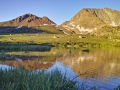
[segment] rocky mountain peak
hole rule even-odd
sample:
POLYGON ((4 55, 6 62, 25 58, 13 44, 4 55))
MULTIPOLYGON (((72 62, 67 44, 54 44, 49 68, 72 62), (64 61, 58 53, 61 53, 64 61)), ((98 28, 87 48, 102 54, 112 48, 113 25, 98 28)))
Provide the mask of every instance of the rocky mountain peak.
POLYGON ((50 26, 55 25, 57 24, 55 23, 47 17, 45 16, 42 17, 42 18, 32 14, 28 13, 26 14, 25 14, 14 19, 9 21, 4 22, 0 22, 0 25, 5 26, 22 26, 20 25, 25 26, 43 26, 41 25, 45 26, 44 25, 50 26))
POLYGON ((109 8, 101 8, 103 9, 97 8, 84 8, 81 10, 73 17, 66 23, 63 23, 62 26, 66 29, 70 31, 71 29, 71 31, 75 31, 76 33, 89 32, 89 33, 94 31, 95 30, 96 30, 102 27, 107 25, 110 26, 119 26, 120 24, 120 12, 116 10, 113 10, 109 8))

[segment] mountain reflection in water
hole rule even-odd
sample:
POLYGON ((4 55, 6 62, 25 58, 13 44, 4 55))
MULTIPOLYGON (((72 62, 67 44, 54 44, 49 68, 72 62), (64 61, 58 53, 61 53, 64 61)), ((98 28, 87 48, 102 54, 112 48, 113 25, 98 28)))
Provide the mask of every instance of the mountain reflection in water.
POLYGON ((17 54, 17 52, 9 52, 7 53, 16 56, 18 57, 16 58, 22 58, 22 60, 23 61, 11 60, 0 61, 1 64, 17 67, 22 65, 23 66, 27 69, 35 70, 40 69, 46 69, 46 71, 50 71, 56 68, 58 68, 63 74, 64 75, 65 71, 67 77, 72 79, 72 78, 76 77, 77 74, 80 78, 77 77, 76 80, 80 81, 81 84, 81 81, 87 84, 87 86, 93 86, 95 85, 106 90, 113 90, 114 87, 117 87, 118 84, 120 84, 120 57, 119 52, 120 54, 119 48, 105 49, 90 49, 89 52, 83 52, 83 50, 75 49, 54 49, 54 48, 49 52, 29 52, 26 54, 21 52, 20 54, 17 54), (28 60, 23 58, 22 57, 22 56, 27 57, 25 56, 29 57, 29 58, 28 60), (16 54, 18 55, 15 55, 16 54))

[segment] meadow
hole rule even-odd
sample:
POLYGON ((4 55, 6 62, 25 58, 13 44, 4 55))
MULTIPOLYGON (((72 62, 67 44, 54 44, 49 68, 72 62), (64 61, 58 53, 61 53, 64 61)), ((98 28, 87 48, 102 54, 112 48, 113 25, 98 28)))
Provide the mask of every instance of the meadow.
MULTIPOLYGON (((88 47, 86 48, 95 47, 120 47, 120 42, 118 40, 120 39, 115 40, 117 39, 111 39, 113 40, 103 37, 98 37, 100 38, 93 36, 88 36, 81 38, 78 37, 81 35, 71 35, 55 34, 10 34, 6 35, 0 35, 0 46, 2 49, 5 45, 5 47, 10 46, 8 47, 12 46, 14 47, 18 45, 19 46, 34 45, 41 45, 42 43, 43 47, 45 45, 50 45, 56 47, 64 47, 68 48, 70 47, 75 48, 88 47)), ((33 48, 35 47, 33 46, 32 46, 33 48)))

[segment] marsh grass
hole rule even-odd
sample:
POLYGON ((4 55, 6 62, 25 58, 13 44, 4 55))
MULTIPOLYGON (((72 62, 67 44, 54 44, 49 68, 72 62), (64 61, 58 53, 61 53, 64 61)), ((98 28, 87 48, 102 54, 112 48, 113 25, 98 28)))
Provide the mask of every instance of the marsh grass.
POLYGON ((46 73, 45 71, 40 71, 35 73, 35 72, 28 71, 23 68, 16 68, 18 69, 13 69, 2 71, 4 70, 0 70, 0 90, 76 90, 76 86, 75 82, 71 81, 65 77, 63 77, 63 75, 57 70, 54 71, 50 73, 46 73))
POLYGON ((119 85, 115 88, 113 89, 115 90, 120 90, 120 85, 119 85))
MULTIPOLYGON (((86 88, 84 84, 81 84, 79 87, 75 84, 78 83, 67 78, 66 77, 64 74, 63 76, 59 70, 57 70, 57 69, 51 72, 49 72, 49 73, 42 70, 40 71, 30 71, 26 70, 22 67, 19 68, 6 70, 4 70, 4 72, 1 68, 0 70, 0 90, 86 90, 87 86, 86 88)), ((95 86, 91 88, 89 89, 91 90, 98 90, 95 86)))
POLYGON ((3 45, 3 42, 0 46, 0 50, 4 50, 7 51, 5 50, 10 51, 14 51, 12 50, 17 51, 50 51, 50 50, 52 46, 50 45, 36 45, 32 44, 34 45, 30 44, 26 44, 12 43, 14 44, 8 43, 4 43, 3 45))
POLYGON ((0 59, 4 60, 6 58, 6 54, 3 50, 0 54, 0 59))
MULTIPOLYGON (((22 67, 18 68, 14 68, 16 69, 10 68, 8 71, 7 69, 5 70, 0 69, 0 90, 100 90, 100 88, 95 86, 91 87, 89 87, 83 83, 80 83, 80 85, 77 85, 77 82, 72 80, 71 80, 64 75, 63 76, 59 70, 57 70, 57 69, 51 72, 47 72, 42 70, 37 71, 39 70, 33 71, 27 70, 22 67)), ((114 88, 114 90, 118 90, 120 89, 120 85, 117 86, 119 87, 114 88)))

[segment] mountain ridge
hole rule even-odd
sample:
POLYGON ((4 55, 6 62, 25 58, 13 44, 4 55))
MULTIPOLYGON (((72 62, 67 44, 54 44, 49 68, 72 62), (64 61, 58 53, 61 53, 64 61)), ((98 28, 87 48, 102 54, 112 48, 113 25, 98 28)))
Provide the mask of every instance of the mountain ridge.
POLYGON ((110 8, 83 8, 68 21, 63 22, 61 25, 58 25, 47 17, 48 16, 39 17, 35 15, 28 13, 18 17, 14 19, 3 22, 0 22, 0 26, 24 26, 31 27, 48 26, 52 26, 57 29, 59 30, 63 30, 63 32, 69 34, 73 33, 74 34, 91 33, 98 30, 101 30, 102 27, 110 26, 117 27, 115 26, 120 26, 120 11, 114 10, 110 8))
POLYGON ((56 23, 49 19, 47 16, 39 17, 35 15, 28 13, 21 16, 18 16, 17 18, 10 20, 2 22, 0 22, 0 26, 56 26, 56 23))
POLYGON ((108 8, 101 8, 103 9, 99 8, 101 9, 95 8, 84 8, 81 10, 74 16, 68 21, 64 24, 65 23, 61 24, 61 26, 70 31, 71 29, 71 31, 75 31, 78 35, 79 34, 83 32, 87 32, 90 33, 96 30, 98 30, 102 27, 107 26, 119 26, 120 24, 120 11, 115 10, 108 8))

